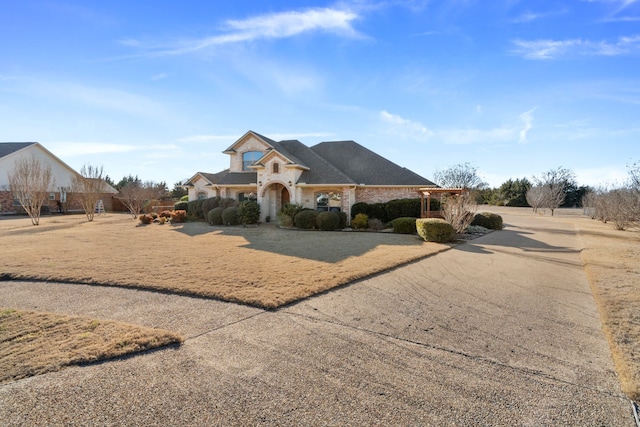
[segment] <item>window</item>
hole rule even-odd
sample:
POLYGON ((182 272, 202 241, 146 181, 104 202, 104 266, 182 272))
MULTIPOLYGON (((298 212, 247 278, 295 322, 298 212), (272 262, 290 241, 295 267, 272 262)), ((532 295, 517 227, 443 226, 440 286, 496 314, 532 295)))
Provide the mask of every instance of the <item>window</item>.
POLYGON ((203 200, 207 198, 207 194, 204 192, 198 192, 197 195, 197 199, 199 200, 203 200))
POLYGON ((320 192, 315 194, 316 204, 316 210, 321 211, 328 211, 341 212, 341 193, 335 192, 320 192))
POLYGON ((49 200, 51 201, 55 201, 56 199, 56 193, 50 193, 49 196, 49 200))
POLYGON ((272 173, 277 174, 279 173, 279 163, 276 162, 272 164, 272 173))
POLYGON ((252 170, 248 167, 252 165, 261 157, 262 157, 262 153, 258 151, 251 151, 243 153, 243 166, 242 170, 244 171, 248 171, 252 170))
POLYGON ((248 193, 240 192, 242 193, 238 193, 238 201, 241 202, 245 201, 246 200, 257 201, 256 194, 252 192, 248 193))

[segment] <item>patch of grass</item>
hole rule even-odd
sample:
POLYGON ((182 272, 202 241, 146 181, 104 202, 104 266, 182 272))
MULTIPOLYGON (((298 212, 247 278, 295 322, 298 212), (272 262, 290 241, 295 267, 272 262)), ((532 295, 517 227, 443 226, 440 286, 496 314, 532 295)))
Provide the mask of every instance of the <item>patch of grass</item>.
POLYGON ((36 375, 59 370, 67 366, 103 360, 182 342, 182 337, 169 331, 148 328, 109 321, 99 321, 87 318, 60 314, 24 311, 5 308, 0 308, 0 384, 36 375))
POLYGON ((640 231, 615 231, 611 225, 585 219, 576 223, 584 245, 581 256, 600 312, 605 332, 609 341, 613 359, 624 391, 632 400, 640 401, 640 262, 640 231))
POLYGON ((6 277, 128 286, 209 297, 267 308, 274 308, 429 255, 444 250, 450 246, 424 242, 415 236, 373 233, 328 233, 260 227, 247 228, 235 227, 215 228, 201 221, 163 227, 152 224, 146 227, 136 227, 137 223, 128 215, 110 214, 87 223, 78 217, 63 217, 60 224, 52 224, 44 218, 40 227, 33 227, 14 219, 0 221, 0 238, 5 246, 13 248, 2 256, 3 272, 6 277))

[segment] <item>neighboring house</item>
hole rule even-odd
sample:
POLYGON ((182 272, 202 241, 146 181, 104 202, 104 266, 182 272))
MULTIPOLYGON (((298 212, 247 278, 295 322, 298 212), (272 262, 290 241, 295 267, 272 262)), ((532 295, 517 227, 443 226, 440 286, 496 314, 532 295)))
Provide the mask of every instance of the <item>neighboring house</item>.
MULTIPOLYGON (((73 179, 78 173, 37 142, 9 142, 0 144, 0 213, 12 213, 21 211, 19 204, 14 199, 10 191, 8 175, 13 172, 15 161, 20 158, 33 156, 40 161, 42 165, 51 167, 53 180, 49 190, 48 208, 53 212, 61 208, 68 210, 81 209, 74 199, 71 190, 73 179)), ((113 196, 118 191, 105 182, 102 200, 104 209, 111 210, 113 196)))
POLYGON ((376 203, 402 198, 419 198, 418 188, 437 187, 433 182, 403 167, 399 166, 353 141, 343 141, 325 142, 309 147, 296 140, 275 141, 250 130, 223 152, 230 156, 230 168, 215 174, 199 172, 184 184, 191 200, 213 197, 230 197, 238 200, 255 199, 261 206, 261 221, 268 216, 274 219, 281 206, 286 203, 295 203, 317 210, 344 211, 349 217, 352 205, 358 202, 376 203))

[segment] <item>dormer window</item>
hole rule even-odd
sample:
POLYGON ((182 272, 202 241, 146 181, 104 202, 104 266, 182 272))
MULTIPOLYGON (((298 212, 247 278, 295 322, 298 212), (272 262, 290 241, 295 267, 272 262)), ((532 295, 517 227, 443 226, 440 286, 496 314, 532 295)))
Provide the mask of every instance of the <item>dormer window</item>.
POLYGON ((248 167, 254 164, 260 157, 262 157, 263 153, 258 151, 251 151, 243 153, 243 171, 250 171, 252 170, 248 167))
POLYGON ((272 165, 272 173, 274 174, 278 174, 280 172, 279 169, 279 163, 275 162, 272 165))

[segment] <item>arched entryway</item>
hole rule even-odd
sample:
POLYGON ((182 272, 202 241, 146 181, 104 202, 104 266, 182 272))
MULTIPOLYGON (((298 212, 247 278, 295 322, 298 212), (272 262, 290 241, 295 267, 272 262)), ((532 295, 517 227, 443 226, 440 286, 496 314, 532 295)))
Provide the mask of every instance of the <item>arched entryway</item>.
POLYGON ((262 194, 261 215, 263 220, 266 221, 268 217, 271 222, 277 222, 277 214, 283 204, 290 203, 291 197, 291 193, 287 186, 281 183, 276 182, 266 185, 262 194))

